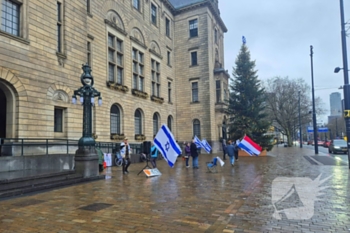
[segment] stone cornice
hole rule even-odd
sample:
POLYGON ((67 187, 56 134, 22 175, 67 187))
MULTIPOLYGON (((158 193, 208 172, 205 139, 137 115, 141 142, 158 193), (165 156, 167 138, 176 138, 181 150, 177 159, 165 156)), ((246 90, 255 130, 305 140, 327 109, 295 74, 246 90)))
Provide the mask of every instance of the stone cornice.
POLYGON ((132 36, 130 36, 130 39, 142 47, 142 48, 147 49, 147 46, 140 41, 136 38, 132 36))
POLYGON ((153 49, 149 49, 149 53, 150 52, 156 56, 161 59, 163 59, 162 55, 158 53, 154 50, 153 49))

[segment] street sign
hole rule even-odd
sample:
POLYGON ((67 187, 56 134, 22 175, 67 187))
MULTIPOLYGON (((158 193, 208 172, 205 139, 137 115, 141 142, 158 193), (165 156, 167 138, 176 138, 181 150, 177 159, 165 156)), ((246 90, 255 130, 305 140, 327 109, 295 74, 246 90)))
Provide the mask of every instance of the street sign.
MULTIPOLYGON (((328 128, 326 127, 319 127, 318 130, 319 133, 324 133, 328 132, 328 128)), ((313 128, 314 127, 311 126, 307 127, 307 131, 308 133, 312 133, 313 132, 313 128)))

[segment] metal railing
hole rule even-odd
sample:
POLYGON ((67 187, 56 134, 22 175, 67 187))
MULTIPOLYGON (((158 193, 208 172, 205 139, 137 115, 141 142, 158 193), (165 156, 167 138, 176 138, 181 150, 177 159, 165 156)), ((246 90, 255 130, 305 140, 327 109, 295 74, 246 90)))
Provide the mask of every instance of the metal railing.
MULTIPOLYGON (((38 155, 61 154, 74 154, 78 147, 78 140, 70 139, 44 138, 0 138, 0 156, 11 156, 38 155)), ((119 148, 120 143, 110 142, 99 142, 97 141, 95 146, 101 148, 102 151, 106 153, 115 153, 119 148)), ((133 150, 133 154, 137 154, 141 153, 142 149, 142 143, 136 144, 130 143, 130 146, 133 150)))

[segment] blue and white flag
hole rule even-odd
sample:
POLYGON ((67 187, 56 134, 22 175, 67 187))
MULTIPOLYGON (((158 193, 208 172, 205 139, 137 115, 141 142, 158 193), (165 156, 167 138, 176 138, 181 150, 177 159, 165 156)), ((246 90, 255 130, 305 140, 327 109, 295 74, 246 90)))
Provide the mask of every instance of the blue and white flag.
POLYGON ((207 153, 210 153, 212 148, 211 147, 208 142, 207 142, 204 138, 201 143, 203 146, 203 147, 207 153))
POLYGON ((246 44, 246 40, 245 36, 242 36, 242 43, 245 44, 246 44))
POLYGON ((175 139, 168 127, 164 124, 163 124, 160 129, 156 135, 154 139, 154 143, 157 148, 161 153, 166 161, 167 161, 169 166, 173 167, 175 163, 177 158, 182 152, 180 146, 177 144, 175 139))
POLYGON ((196 144, 197 148, 203 148, 202 142, 201 142, 199 138, 195 135, 194 138, 194 143, 196 144))

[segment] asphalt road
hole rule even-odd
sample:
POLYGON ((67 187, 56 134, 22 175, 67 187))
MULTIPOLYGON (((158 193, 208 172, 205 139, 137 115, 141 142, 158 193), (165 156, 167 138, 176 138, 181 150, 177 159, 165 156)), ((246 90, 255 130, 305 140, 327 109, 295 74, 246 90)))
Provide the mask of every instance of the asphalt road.
MULTIPOLYGON (((328 148, 326 148, 322 146, 318 146, 318 151, 326 154, 329 156, 331 156, 337 159, 341 160, 346 163, 348 163, 348 155, 346 154, 332 154, 328 153, 328 148)), ((314 149, 314 146, 309 145, 305 145, 304 143, 303 147, 310 149, 314 149)), ((299 144, 296 145, 299 146, 299 144)))

